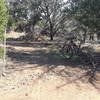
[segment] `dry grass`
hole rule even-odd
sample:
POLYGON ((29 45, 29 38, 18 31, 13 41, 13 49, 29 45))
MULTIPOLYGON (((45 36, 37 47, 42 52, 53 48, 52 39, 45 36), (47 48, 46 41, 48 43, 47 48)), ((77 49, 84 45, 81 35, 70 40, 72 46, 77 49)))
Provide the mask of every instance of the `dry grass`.
POLYGON ((12 31, 9 33, 7 33, 7 38, 18 38, 26 34, 24 33, 20 33, 12 31))

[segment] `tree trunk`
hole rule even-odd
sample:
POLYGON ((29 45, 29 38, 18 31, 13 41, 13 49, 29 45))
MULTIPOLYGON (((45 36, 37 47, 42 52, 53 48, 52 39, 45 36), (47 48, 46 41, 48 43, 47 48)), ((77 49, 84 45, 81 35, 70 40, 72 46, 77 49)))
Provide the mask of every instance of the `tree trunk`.
POLYGON ((50 39, 52 42, 54 35, 53 26, 50 20, 50 39))
POLYGON ((94 41, 94 35, 95 34, 91 33, 89 39, 90 40, 94 41))
POLYGON ((97 34, 97 39, 100 40, 100 33, 97 34))
POLYGON ((85 44, 86 40, 86 31, 83 35, 83 41, 85 44))
POLYGON ((53 37, 54 37, 51 32, 50 36, 50 40, 53 41, 53 37))

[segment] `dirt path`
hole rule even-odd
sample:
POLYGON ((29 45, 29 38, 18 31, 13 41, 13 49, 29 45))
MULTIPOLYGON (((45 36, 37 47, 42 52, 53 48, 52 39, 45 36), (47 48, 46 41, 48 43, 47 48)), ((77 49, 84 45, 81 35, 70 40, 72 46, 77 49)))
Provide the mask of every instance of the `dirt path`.
MULTIPOLYGON (((82 69, 81 65, 77 64, 76 65, 68 63, 69 62, 64 61, 64 59, 55 55, 55 53, 49 50, 47 46, 35 44, 17 43, 13 43, 13 42, 8 45, 11 49, 8 51, 8 55, 10 60, 7 62, 7 66, 6 75, 5 77, 0 78, 0 100, 100 100, 100 90, 95 87, 88 82, 86 76, 85 78, 83 73, 86 71, 83 69, 82 69)), ((97 77, 99 77, 99 74, 97 74, 97 77)))

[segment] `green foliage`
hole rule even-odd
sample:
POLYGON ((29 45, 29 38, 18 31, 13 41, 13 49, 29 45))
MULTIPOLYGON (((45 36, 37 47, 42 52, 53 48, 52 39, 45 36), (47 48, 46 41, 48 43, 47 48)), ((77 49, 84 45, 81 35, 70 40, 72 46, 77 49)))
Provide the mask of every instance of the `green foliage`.
POLYGON ((4 48, 0 48, 0 58, 2 58, 4 54, 4 48))
POLYGON ((16 28, 16 24, 15 19, 11 16, 13 15, 9 15, 8 20, 7 27, 7 31, 11 31, 9 30, 14 29, 16 28))
POLYGON ((4 41, 4 34, 0 34, 0 42, 3 41, 4 41))
MULTIPOLYGON (((9 7, 9 13, 14 17, 16 21, 20 20, 21 21, 22 20, 23 22, 23 19, 27 19, 27 12, 28 14, 27 9, 27 5, 25 6, 26 5, 22 3, 18 3, 16 0, 13 4, 14 5, 9 5, 8 9, 9 7)), ((10 15, 10 17, 11 17, 11 16, 10 15)))
POLYGON ((6 25, 8 17, 7 12, 6 5, 4 1, 5 0, 0 0, 0 41, 3 40, 4 36, 3 38, 3 34, 6 28, 6 25))
POLYGON ((74 56, 69 60, 75 62, 79 62, 80 61, 80 57, 78 56, 74 56))
MULTIPOLYGON (((8 8, 9 14, 11 15, 9 20, 8 23, 9 25, 7 26, 11 26, 10 28, 12 28, 17 31, 23 32, 24 30, 24 32, 29 34, 32 35, 34 27, 36 24, 40 19, 40 15, 38 9, 39 11, 38 6, 41 4, 37 1, 39 0, 24 0, 20 1, 16 0, 12 3, 9 3, 8 8)), ((9 29, 9 27, 7 28, 9 29)))
POLYGON ((3 33, 5 29, 5 26, 7 22, 7 18, 8 19, 6 6, 4 0, 0 0, 0 33, 3 33))
POLYGON ((38 21, 37 24, 38 26, 43 27, 45 26, 44 22, 42 21, 38 21))
POLYGON ((82 24, 84 25, 93 31, 99 31, 100 29, 99 30, 100 22, 100 0, 71 0, 72 2, 71 6, 69 10, 70 13, 69 14, 82 24))

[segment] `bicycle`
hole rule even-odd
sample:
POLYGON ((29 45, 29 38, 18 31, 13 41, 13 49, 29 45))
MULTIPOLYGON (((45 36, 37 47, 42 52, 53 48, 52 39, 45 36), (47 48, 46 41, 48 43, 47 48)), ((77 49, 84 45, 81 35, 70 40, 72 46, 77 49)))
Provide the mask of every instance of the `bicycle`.
POLYGON ((70 39, 66 41, 65 42, 61 50, 62 55, 66 58, 69 59, 70 59, 74 56, 77 56, 79 51, 80 45, 79 46, 75 43, 73 38, 70 39))

